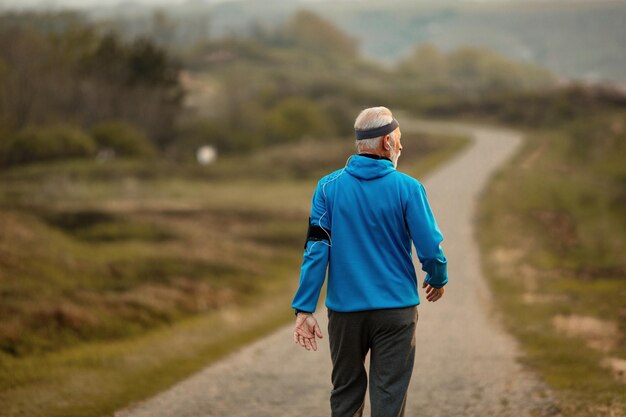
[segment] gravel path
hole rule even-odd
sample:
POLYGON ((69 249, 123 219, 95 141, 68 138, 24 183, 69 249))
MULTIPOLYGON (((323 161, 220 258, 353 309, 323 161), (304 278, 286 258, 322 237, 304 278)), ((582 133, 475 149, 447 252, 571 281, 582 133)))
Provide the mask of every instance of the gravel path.
MULTIPOLYGON (((521 136, 517 132, 470 125, 413 121, 405 121, 402 129, 406 132, 417 127, 433 131, 470 133, 474 140, 469 149, 435 172, 424 181, 432 207, 445 238, 444 249, 449 260, 450 281, 443 299, 435 303, 422 302, 419 308, 416 363, 408 397, 407 416, 451 417, 456 416, 525 416, 546 414, 551 408, 550 392, 517 363, 519 350, 513 338, 504 332, 498 322, 492 318, 490 293, 480 270, 478 248, 473 237, 472 222, 480 192, 490 174, 510 157, 521 143, 521 136)), ((116 413, 116 417, 241 417, 245 416, 266 417, 329 416, 330 360, 327 339, 323 339, 317 352, 309 352, 293 344, 291 324, 208 367, 157 396, 116 413)), ((316 314, 326 337, 326 310, 321 310, 316 314)), ((365 415, 370 415, 367 404, 365 415)))

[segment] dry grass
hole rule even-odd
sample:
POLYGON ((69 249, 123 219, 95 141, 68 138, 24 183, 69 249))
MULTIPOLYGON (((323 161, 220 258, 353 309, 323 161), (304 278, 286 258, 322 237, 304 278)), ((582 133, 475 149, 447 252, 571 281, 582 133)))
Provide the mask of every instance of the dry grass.
MULTIPOLYGON (((125 160, 105 168, 79 162, 25 167, 0 174, 0 199, 0 408, 3 416, 100 416, 162 389, 235 348, 292 319, 290 300, 294 291, 311 196, 321 170, 341 169, 352 147, 331 142, 317 143, 303 142, 261 154, 224 158, 210 168, 140 165, 125 160), (328 159, 319 158, 321 147, 328 151, 328 159)), ((451 156, 467 142, 461 138, 422 137, 420 143, 404 138, 403 167, 415 175, 451 156)))
POLYGON ((502 311, 510 331, 520 339, 527 353, 525 363, 538 372, 555 391, 560 401, 561 415, 570 417, 626 416, 626 389, 621 366, 626 357, 626 268, 623 255, 625 214, 620 207, 625 158, 623 141, 603 135, 599 147, 610 144, 603 156, 594 151, 594 157, 578 153, 574 137, 585 140, 578 130, 582 125, 591 132, 603 131, 612 118, 623 118, 623 115, 606 115, 604 119, 564 127, 560 130, 547 132, 528 131, 524 149, 491 183, 480 205, 479 239, 483 248, 483 263, 493 289, 498 295, 495 299, 502 311))

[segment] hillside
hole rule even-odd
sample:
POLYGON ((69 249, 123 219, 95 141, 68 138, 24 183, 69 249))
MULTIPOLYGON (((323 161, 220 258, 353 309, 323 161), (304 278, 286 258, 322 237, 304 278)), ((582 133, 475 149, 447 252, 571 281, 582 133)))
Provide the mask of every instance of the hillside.
MULTIPOLYGON (((199 38, 209 36, 213 38, 235 33, 247 34, 253 26, 273 26, 287 19, 298 9, 305 8, 316 12, 359 40, 361 50, 369 59, 394 61, 410 54, 416 44, 429 43, 447 52, 463 46, 487 47, 515 60, 524 60, 547 68, 562 76, 592 80, 605 79, 626 84, 626 50, 623 41, 626 37, 626 1, 577 2, 549 1, 521 2, 418 2, 398 0, 383 3, 371 1, 306 1, 288 0, 266 2, 246 1, 230 1, 213 4, 205 2, 189 2, 169 8, 160 8, 174 23, 185 21, 184 28, 176 33, 177 42, 188 45, 199 38)), ((100 7, 89 12, 94 20, 133 23, 133 32, 149 31, 153 9, 135 5, 130 11, 127 7, 100 7)))
POLYGON ((449 51, 464 45, 469 45, 490 48, 514 60, 525 60, 543 66, 562 76, 593 79, 609 79, 626 84, 626 53, 622 40, 626 38, 626 2, 509 2, 503 3, 491 2, 442 7, 416 7, 412 2, 402 2, 378 4, 361 2, 356 9, 340 2, 334 7, 316 7, 315 10, 361 40, 363 51, 367 56, 380 59, 396 59, 409 54, 414 45, 420 43, 431 43, 445 51, 449 51))

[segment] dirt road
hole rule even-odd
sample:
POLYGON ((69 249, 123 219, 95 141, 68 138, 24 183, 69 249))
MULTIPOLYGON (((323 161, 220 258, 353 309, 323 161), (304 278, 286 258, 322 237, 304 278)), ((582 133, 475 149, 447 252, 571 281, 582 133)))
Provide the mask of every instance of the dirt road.
MULTIPOLYGON (((529 416, 533 410, 540 415, 550 409, 550 394, 536 379, 518 364, 519 350, 513 338, 504 332, 492 313, 491 296, 480 270, 478 248, 474 240, 473 218, 477 201, 489 175, 509 158, 521 143, 521 135, 512 131, 447 123, 405 122, 402 127, 404 132, 416 128, 438 131, 470 133, 473 138, 472 146, 428 177, 424 182, 433 209, 445 238, 444 249, 449 260, 450 281, 444 298, 436 303, 428 303, 423 295, 419 310, 416 363, 408 397, 407 416, 451 417, 458 416, 529 416)), ((318 352, 309 352, 293 344, 290 325, 210 366, 153 398, 116 413, 117 417, 210 417, 291 417, 300 416, 313 417, 329 415, 330 363, 327 339, 323 340, 318 352)), ((326 325, 326 310, 320 310, 316 315, 322 322, 322 330, 326 325)))

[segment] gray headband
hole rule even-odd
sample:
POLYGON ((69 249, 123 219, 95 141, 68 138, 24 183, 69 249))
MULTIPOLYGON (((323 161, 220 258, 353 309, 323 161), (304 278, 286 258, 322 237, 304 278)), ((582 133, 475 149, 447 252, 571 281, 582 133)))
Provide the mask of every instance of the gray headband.
POLYGON ((361 140, 366 139, 375 138, 386 135, 392 132, 399 127, 398 121, 394 118, 389 124, 382 126, 370 129, 364 130, 355 130, 356 138, 357 140, 361 140))

